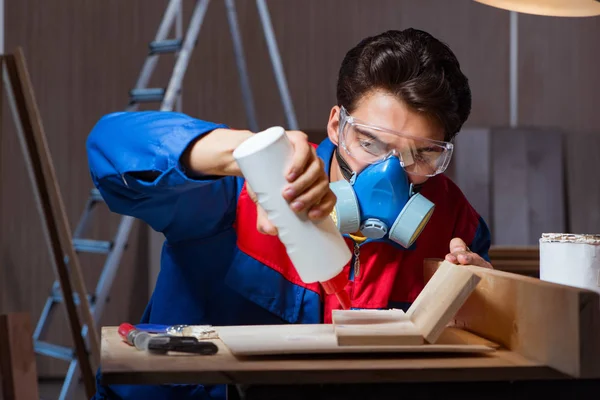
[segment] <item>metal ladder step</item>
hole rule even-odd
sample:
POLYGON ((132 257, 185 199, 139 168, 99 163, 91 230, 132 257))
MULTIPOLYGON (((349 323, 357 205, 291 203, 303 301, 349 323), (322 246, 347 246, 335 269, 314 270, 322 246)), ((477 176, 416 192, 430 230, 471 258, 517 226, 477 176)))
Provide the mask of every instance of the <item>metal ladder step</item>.
POLYGON ((160 41, 154 41, 149 44, 149 54, 151 55, 167 53, 173 53, 177 52, 181 49, 183 41, 182 39, 167 39, 160 41))
POLYGON ((68 347, 58 345, 38 340, 34 342, 34 348, 36 353, 38 354, 60 359, 67 361, 72 361, 75 356, 73 349, 68 347))
POLYGON ((108 254, 113 246, 112 241, 106 241, 90 239, 75 238, 73 240, 73 244, 77 252, 82 252, 102 254, 108 254))
MULTIPOLYGON (((52 295, 52 300, 56 303, 62 303, 63 301, 63 297, 62 293, 59 291, 57 292, 53 292, 52 295)), ((79 296, 77 293, 73 293, 73 298, 75 305, 79 306, 80 302, 79 301, 79 296)), ((93 306, 94 304, 95 297, 91 295, 87 295, 90 306, 93 306)))
POLYGON ((149 88, 147 89, 132 89, 129 94, 130 94, 130 104, 146 102, 162 102, 165 94, 165 88, 149 88))
POLYGON ((90 191, 90 193, 91 199, 95 202, 104 202, 104 200, 99 190, 95 188, 90 191))

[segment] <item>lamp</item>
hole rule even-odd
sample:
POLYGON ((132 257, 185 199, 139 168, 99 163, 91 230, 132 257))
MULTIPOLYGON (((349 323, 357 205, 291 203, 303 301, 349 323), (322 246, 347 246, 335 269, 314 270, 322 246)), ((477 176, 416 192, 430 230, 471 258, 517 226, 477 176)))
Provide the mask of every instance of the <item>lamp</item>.
POLYGON ((583 17, 596 16, 600 15, 600 0, 475 0, 476 2, 503 9, 523 13, 549 16, 570 17, 583 17))

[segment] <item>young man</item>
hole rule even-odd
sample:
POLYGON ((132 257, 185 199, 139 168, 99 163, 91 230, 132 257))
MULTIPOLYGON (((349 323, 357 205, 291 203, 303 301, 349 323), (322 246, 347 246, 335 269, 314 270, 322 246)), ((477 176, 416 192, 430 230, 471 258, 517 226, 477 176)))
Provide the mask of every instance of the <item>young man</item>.
MULTIPOLYGON (((331 310, 341 307, 335 297, 324 294, 318 285, 301 282, 264 212, 255 205, 253 192, 247 186, 232 156, 233 149, 252 134, 171 112, 121 112, 104 116, 92 130, 87 145, 92 177, 112 211, 141 218, 166 236, 159 278, 141 323, 231 325, 330 322, 331 310)), ((347 287, 353 308, 407 308, 423 288, 422 259, 435 256, 456 263, 491 267, 487 254, 490 242, 488 228, 457 187, 443 174, 453 152, 450 143, 470 114, 471 98, 468 82, 451 50, 426 32, 410 29, 366 38, 346 54, 338 74, 337 103, 331 110, 327 127, 328 137, 315 149, 301 132, 287 132, 296 152, 287 176, 289 185, 282 194, 296 211, 308 210, 310 219, 328 218, 337 200, 329 188, 329 182, 359 179, 367 168, 387 163, 407 176, 414 189, 436 205, 434 213, 414 245, 407 250, 388 238, 366 239, 360 231, 344 235, 355 256, 346 268, 350 281, 347 287)), ((97 399, 145 399, 224 398, 223 386, 118 386, 98 388, 97 399)), ((382 173, 379 179, 397 179, 382 173)))

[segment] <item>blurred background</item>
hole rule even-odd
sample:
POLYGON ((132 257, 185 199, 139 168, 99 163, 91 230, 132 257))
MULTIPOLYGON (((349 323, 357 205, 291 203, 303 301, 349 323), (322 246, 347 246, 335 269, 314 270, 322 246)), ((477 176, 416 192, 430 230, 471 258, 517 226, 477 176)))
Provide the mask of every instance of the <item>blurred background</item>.
MULTIPOLYGON (((563 18, 519 14, 517 23, 516 70, 518 78, 516 120, 510 121, 510 12, 467 0, 267 0, 269 10, 299 126, 317 142, 323 139, 330 108, 334 105, 337 72, 344 54, 362 38, 390 29, 420 28, 447 43, 455 52, 472 86, 473 113, 457 139, 455 156, 448 174, 457 182, 491 227, 495 246, 535 246, 542 232, 598 233, 600 229, 600 113, 597 106, 600 102, 600 18, 563 18)), ((23 47, 71 226, 76 224, 91 188, 85 148, 86 137, 97 120, 106 113, 123 110, 165 10, 168 0, 4 0, 4 51, 11 52, 18 46, 23 47)), ((54 280, 42 227, 12 119, 5 100, 2 105, 0 228, 0 313, 25 309, 36 322, 54 280)), ((235 128, 248 128, 224 1, 211 1, 183 83, 183 112, 198 118, 223 123, 235 128)), ((147 228, 138 221, 133 230, 100 325, 139 320, 154 285, 147 228)), ((252 0, 238 0, 236 5, 259 128, 286 123, 256 5, 252 0)), ((120 219, 103 209, 93 223, 93 238, 112 237, 120 219)), ((39 356, 38 371, 44 379, 64 376, 67 363, 39 356)), ((174 56, 162 56, 149 86, 164 87, 170 78, 174 56)), ((81 263, 91 287, 96 282, 104 260, 102 256, 81 255, 81 263)), ((58 343, 71 343, 61 308, 48 337, 58 343)), ((184 28, 196 2, 184 0, 184 28)))

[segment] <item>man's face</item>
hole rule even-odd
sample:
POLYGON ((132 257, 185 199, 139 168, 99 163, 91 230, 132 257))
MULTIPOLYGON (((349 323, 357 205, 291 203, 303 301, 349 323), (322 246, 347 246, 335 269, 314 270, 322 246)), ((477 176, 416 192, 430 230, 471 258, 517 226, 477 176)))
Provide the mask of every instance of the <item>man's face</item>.
MULTIPOLYGON (((340 147, 341 154, 354 171, 360 172, 370 164, 364 160, 374 160, 373 154, 382 154, 392 149, 396 151, 398 156, 402 158, 405 163, 407 172, 412 168, 418 168, 415 159, 421 160, 436 156, 425 142, 417 139, 427 139, 439 141, 444 141, 444 131, 442 126, 435 120, 411 109, 391 94, 381 91, 373 91, 364 96, 358 103, 357 107, 351 112, 351 116, 363 123, 382 128, 384 130, 375 130, 359 126, 353 127, 352 134, 345 137, 344 146, 340 146, 339 126, 341 117, 341 109, 337 106, 332 109, 328 125, 328 134, 331 141, 340 147)), ((409 179, 414 184, 424 183, 429 177, 408 173, 409 179)), ((339 177, 332 172, 332 181, 339 177)))

